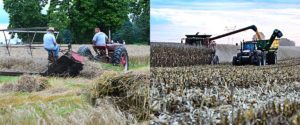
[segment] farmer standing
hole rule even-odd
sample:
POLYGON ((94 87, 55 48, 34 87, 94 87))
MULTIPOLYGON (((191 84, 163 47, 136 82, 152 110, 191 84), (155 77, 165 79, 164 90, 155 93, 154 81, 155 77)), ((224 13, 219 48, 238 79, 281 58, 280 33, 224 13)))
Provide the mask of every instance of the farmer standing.
POLYGON ((93 38, 92 43, 93 43, 93 47, 96 53, 97 53, 97 49, 94 47, 101 46, 105 46, 106 57, 107 56, 108 58, 108 50, 106 46, 106 42, 107 42, 109 41, 107 35, 105 33, 101 32, 100 28, 95 28, 95 33, 96 33, 93 38))
POLYGON ((44 46, 45 50, 49 51, 48 52, 49 58, 51 54, 52 56, 52 51, 55 51, 54 55, 56 60, 57 58, 58 60, 59 52, 59 44, 57 44, 54 34, 54 27, 49 27, 47 34, 45 34, 43 38, 44 46))

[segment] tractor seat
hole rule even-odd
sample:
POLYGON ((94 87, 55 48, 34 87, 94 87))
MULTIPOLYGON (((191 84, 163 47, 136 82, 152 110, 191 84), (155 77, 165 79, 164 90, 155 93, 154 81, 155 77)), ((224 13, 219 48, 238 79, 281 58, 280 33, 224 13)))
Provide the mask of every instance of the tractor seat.
POLYGON ((93 48, 100 49, 106 49, 108 47, 104 45, 96 45, 92 47, 95 47, 93 48))

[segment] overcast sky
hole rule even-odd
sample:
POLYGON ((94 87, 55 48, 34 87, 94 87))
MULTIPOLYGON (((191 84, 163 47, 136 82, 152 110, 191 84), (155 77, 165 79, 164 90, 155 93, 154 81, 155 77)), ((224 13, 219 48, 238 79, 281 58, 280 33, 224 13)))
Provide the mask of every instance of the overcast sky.
MULTIPOLYGON (((284 35, 283 38, 287 38, 296 42, 297 46, 300 46, 300 0, 261 0, 257 2, 258 0, 206 0, 151 0, 151 41, 170 41, 179 42, 181 38, 184 38, 186 34, 195 34, 196 32, 200 32, 200 34, 204 34, 219 35, 226 32, 229 29, 237 29, 252 25, 256 25, 259 31, 265 34, 266 38, 270 37, 274 29, 280 29, 284 35)), ((217 43, 223 43, 232 44, 243 40, 251 40, 254 32, 250 30, 231 36, 216 40, 217 43)))

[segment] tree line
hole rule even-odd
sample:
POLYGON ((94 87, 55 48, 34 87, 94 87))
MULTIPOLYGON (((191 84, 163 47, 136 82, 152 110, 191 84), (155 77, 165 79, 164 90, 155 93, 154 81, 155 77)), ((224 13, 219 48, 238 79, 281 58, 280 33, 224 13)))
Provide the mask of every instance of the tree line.
MULTIPOLYGON (((149 43, 150 39, 150 0, 62 0, 50 0, 50 5, 46 14, 42 13, 43 8, 48 4, 48 0, 4 0, 4 9, 9 15, 9 24, 8 28, 16 28, 39 27, 55 27, 60 33, 58 40, 63 43, 69 43, 69 42, 82 44, 87 43, 91 43, 91 40, 94 34, 94 28, 98 27, 108 35, 110 30, 111 32, 112 40, 120 42, 124 40, 128 43, 149 43)), ((23 40, 29 39, 28 38, 27 34, 20 34, 19 37, 23 40)), ((42 40, 42 36, 36 39, 42 40)))

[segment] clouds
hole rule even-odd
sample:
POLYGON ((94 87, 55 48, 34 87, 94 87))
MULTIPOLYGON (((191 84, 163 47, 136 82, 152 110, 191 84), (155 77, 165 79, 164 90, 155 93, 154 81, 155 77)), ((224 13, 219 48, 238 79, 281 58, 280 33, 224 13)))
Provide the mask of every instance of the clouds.
MULTIPOLYGON (((258 27, 259 31, 264 32, 267 38, 271 35, 272 31, 276 28, 280 29, 283 33, 285 38, 288 38, 297 41, 297 45, 300 45, 300 31, 297 29, 300 29, 300 7, 298 8, 283 7, 280 9, 266 6, 263 8, 252 6, 259 3, 248 3, 250 2, 242 3, 202 3, 192 2, 193 7, 186 7, 182 4, 179 4, 185 7, 178 7, 178 5, 169 6, 173 4, 171 4, 164 7, 159 7, 151 6, 151 41, 161 41, 165 40, 174 41, 180 41, 180 38, 184 37, 185 34, 193 34, 197 32, 215 35, 221 34, 225 32, 224 30, 226 26, 241 28, 254 24, 258 27), (243 6, 243 9, 236 7, 232 6, 234 5, 239 5, 243 6), (215 9, 220 5, 228 7, 215 9), (158 20, 162 20, 165 24, 160 24, 158 20), (205 5, 205 8, 201 7, 205 5)), ((253 31, 248 31, 232 36, 236 41, 233 42, 238 42, 243 39, 247 40, 251 40, 254 33, 253 31)), ((222 38, 216 42, 226 43, 228 42, 228 38, 222 38)), ((290 6, 298 6, 296 3, 290 6)), ((185 2, 186 5, 190 3, 185 2)))

